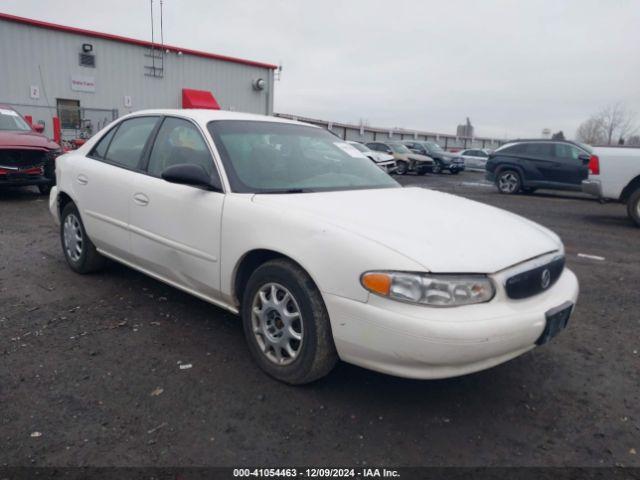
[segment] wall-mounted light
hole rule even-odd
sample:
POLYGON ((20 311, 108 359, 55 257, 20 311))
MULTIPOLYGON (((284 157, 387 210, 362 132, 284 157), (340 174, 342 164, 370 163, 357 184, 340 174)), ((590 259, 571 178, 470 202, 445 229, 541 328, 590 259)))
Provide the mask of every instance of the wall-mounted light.
POLYGON ((253 80, 252 85, 254 89, 255 90, 260 91, 264 89, 266 85, 266 83, 264 79, 260 78, 253 80))
POLYGON ((93 48, 92 44, 85 43, 83 44, 82 45, 82 51, 86 53, 92 52, 93 48))

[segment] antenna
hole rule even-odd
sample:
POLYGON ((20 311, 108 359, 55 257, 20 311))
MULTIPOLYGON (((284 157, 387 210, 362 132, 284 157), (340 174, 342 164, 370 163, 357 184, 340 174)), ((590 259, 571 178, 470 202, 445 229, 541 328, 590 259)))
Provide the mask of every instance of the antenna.
POLYGON ((163 54, 164 56, 164 50, 163 31, 163 0, 160 0, 160 37, 161 46, 163 54))
POLYGON ((155 62, 154 41, 154 28, 153 7, 153 0, 150 0, 151 28, 151 45, 152 67, 154 74, 155 72, 155 62))

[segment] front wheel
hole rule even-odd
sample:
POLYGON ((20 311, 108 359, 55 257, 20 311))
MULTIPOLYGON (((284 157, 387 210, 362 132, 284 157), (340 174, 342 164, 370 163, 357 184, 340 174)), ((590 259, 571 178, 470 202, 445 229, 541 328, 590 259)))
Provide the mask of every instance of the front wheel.
POLYGON ((407 173, 408 169, 408 165, 406 162, 402 161, 398 161, 397 164, 396 170, 396 174, 400 175, 404 175, 407 173))
POLYGON ((520 190, 521 186, 521 182, 519 174, 515 171, 511 170, 506 170, 501 172, 498 176, 496 180, 496 184, 498 189, 500 193, 505 194, 515 194, 520 190))
POLYGON ((640 189, 638 189, 633 193, 632 193, 628 201, 627 206, 627 211, 629 216, 636 224, 636 225, 640 227, 640 189))
POLYGON ((263 264, 252 274, 244 291, 241 312, 244 332, 251 354, 262 370, 280 381, 294 385, 309 383, 328 374, 337 362, 337 355, 331 331, 329 316, 320 293, 310 277, 300 266, 286 259, 276 259, 263 264))

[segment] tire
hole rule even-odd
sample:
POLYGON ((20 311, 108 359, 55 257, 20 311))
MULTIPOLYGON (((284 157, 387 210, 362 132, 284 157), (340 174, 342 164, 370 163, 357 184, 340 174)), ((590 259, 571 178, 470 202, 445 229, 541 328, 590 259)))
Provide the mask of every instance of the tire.
POLYGON ((640 228, 640 189, 636 189, 631 195, 628 200, 627 205, 627 211, 629 216, 635 223, 640 228))
POLYGON ((460 170, 453 168, 455 169, 450 169, 450 174, 455 175, 459 174, 460 172, 460 170))
POLYGON ((251 275, 243 294, 241 313, 244 332, 251 355, 262 370, 279 381, 293 385, 299 385, 312 382, 328 374, 335 365, 338 359, 331 330, 329 316, 320 293, 310 277, 300 266, 286 259, 275 259, 263 264, 251 275), (288 294, 289 298, 286 304, 273 304, 273 293, 281 303, 288 294), (286 314, 291 316, 288 320, 286 314))
POLYGON ((396 165, 396 174, 400 175, 404 175, 406 174, 408 170, 408 166, 407 162, 402 161, 398 161, 396 165))
POLYGON ((106 258, 99 254, 87 234, 77 208, 74 203, 70 202, 63 209, 61 214, 60 235, 61 243, 64 255, 70 268, 77 273, 86 274, 100 270, 106 264, 106 258))
POLYGON ((437 174, 443 173, 442 172, 442 166, 440 162, 436 160, 432 168, 432 173, 437 174))
POLYGON ((39 192, 42 195, 47 195, 50 193, 51 189, 51 185, 49 184, 40 184, 38 185, 37 185, 39 192))
POLYGON ((518 172, 514 170, 504 170, 499 173, 496 179, 496 185, 500 193, 505 194, 515 194, 519 192, 522 184, 520 176, 518 172))

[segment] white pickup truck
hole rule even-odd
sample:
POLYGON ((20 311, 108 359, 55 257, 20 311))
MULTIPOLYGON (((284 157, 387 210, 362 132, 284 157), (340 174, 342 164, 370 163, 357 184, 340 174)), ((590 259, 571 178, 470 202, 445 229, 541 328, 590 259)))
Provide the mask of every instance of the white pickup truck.
POLYGON ((594 147, 593 152, 597 159, 595 163, 596 168, 590 174, 588 179, 582 182, 582 190, 603 200, 612 200, 627 204, 628 215, 640 227, 640 147, 621 147, 594 147))

